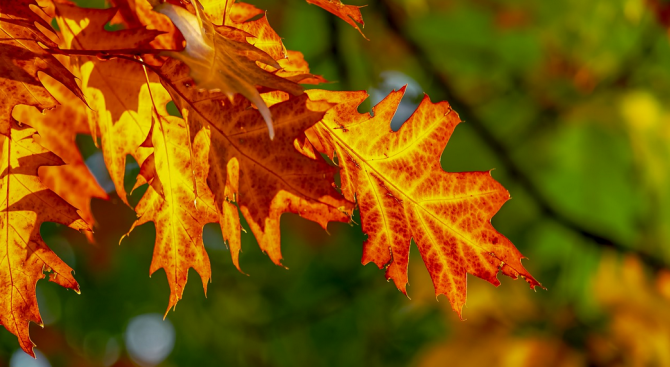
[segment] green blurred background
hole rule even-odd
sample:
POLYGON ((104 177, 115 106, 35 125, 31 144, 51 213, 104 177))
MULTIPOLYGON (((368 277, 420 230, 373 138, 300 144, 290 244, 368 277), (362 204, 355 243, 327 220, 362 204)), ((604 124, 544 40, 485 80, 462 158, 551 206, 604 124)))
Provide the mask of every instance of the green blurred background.
MULTIPOLYGON (((41 228, 46 241, 75 271, 82 290, 81 296, 45 281, 38 282, 38 298, 46 328, 30 327, 40 355, 35 362, 24 357, 13 335, 0 331, 0 366, 410 366, 670 366, 670 188, 670 45, 666 26, 670 24, 670 4, 660 0, 566 0, 562 1, 498 0, 351 0, 352 4, 363 5, 367 42, 356 30, 326 11, 300 0, 249 1, 268 12, 268 18, 289 49, 301 51, 314 72, 334 82, 321 87, 337 90, 367 90, 372 96, 360 109, 367 110, 392 90, 409 83, 408 92, 394 121, 396 128, 427 92, 433 101, 448 100, 463 119, 440 159, 446 171, 477 171, 495 169, 492 173, 513 195, 491 222, 529 258, 523 264, 549 290, 532 292, 523 281, 504 280, 498 289, 470 275, 465 321, 460 321, 443 295, 436 300, 429 277, 414 246, 411 255, 409 299, 402 295, 375 265, 360 265, 364 236, 359 225, 331 223, 328 235, 315 224, 290 214, 282 217, 282 247, 287 269, 275 266, 261 253, 251 233, 244 234, 241 267, 249 276, 235 270, 216 224, 205 227, 205 241, 212 264, 212 281, 205 299, 199 277, 193 272, 177 309, 161 321, 170 292, 163 271, 148 277, 155 236, 153 223, 139 227, 119 247, 118 242, 134 220, 134 213, 117 199, 93 202, 97 244, 89 245, 83 235, 49 223, 41 228)), ((102 186, 113 191, 100 156, 89 137, 79 137, 80 146, 102 186)), ((132 186, 138 167, 130 162, 127 185, 132 186)), ((135 204, 142 192, 133 194, 135 204)))

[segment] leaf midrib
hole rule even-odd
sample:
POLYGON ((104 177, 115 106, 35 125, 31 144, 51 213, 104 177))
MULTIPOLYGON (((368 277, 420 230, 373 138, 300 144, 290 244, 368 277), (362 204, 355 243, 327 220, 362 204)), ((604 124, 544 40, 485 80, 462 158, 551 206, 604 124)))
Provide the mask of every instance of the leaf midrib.
MULTIPOLYGON (((333 136, 339 141, 341 146, 345 148, 367 166, 379 177, 404 196, 416 206, 423 210, 448 229, 462 238, 469 244, 482 250, 482 251, 489 252, 483 248, 478 244, 473 242, 462 233, 451 226, 445 223, 435 214, 422 206, 421 203, 397 187, 392 181, 388 179, 386 175, 382 174, 370 163, 353 149, 322 120, 317 123, 322 126, 333 136)), ((430 126, 429 130, 431 130, 441 122, 448 115, 444 115, 442 119, 430 126)), ((381 210, 385 218, 386 215, 383 209, 385 207, 381 206, 381 210)))
POLYGON ((248 159, 259 167, 261 167, 286 185, 286 186, 290 188, 295 192, 299 193, 305 197, 317 202, 328 206, 336 209, 336 207, 328 203, 322 201, 318 198, 314 198, 310 195, 308 195, 291 185, 279 175, 245 153, 236 145, 232 141, 224 132, 215 125, 196 107, 195 102, 190 101, 172 82, 166 78, 164 78, 174 91, 199 115, 214 129, 227 140, 230 146, 231 146, 243 156, 248 159))

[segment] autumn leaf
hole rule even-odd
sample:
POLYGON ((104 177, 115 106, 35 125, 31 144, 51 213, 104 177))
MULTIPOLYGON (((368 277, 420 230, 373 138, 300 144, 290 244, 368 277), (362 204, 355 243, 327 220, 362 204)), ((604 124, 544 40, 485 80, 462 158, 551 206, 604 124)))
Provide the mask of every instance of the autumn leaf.
MULTIPOLYGON (((223 14, 216 18, 220 21, 225 16, 225 25, 244 31, 254 37, 241 37, 239 41, 246 41, 270 55, 277 63, 279 67, 261 63, 257 63, 258 66, 282 78, 301 84, 319 84, 327 81, 320 76, 310 74, 309 67, 301 52, 288 50, 284 46, 282 40, 270 25, 263 11, 247 3, 228 1, 223 14), (257 17, 262 14, 262 17, 257 17)), ((222 3, 218 1, 203 2, 204 10, 216 25, 214 20, 215 14, 220 14, 221 9, 216 6, 222 3)))
POLYGON ((111 21, 114 24, 122 24, 126 27, 132 29, 136 29, 144 27, 149 30, 156 30, 161 33, 155 36, 147 45, 154 49, 181 49, 184 40, 180 33, 169 18, 162 14, 155 12, 149 2, 145 0, 113 0, 112 3, 116 6, 118 11, 111 21))
POLYGON ((541 285, 520 264, 522 256, 510 241, 492 227, 490 219, 509 198, 509 193, 486 172, 472 172, 450 173, 442 170, 439 158, 460 118, 447 102, 433 104, 426 95, 416 111, 396 133, 391 130, 390 123, 404 93, 404 88, 389 95, 373 109, 373 116, 357 113, 358 106, 368 95, 364 92, 334 92, 313 90, 308 92, 311 98, 338 104, 327 112, 323 120, 307 132, 308 138, 319 151, 337 159, 341 172, 342 192, 348 200, 356 200, 360 209, 363 231, 368 234, 363 250, 363 264, 373 262, 381 268, 386 268, 386 277, 394 281, 399 290, 406 294, 407 272, 410 243, 414 240, 431 275, 437 295, 444 293, 459 316, 466 299, 466 272, 498 285, 498 271, 513 278, 522 277, 533 287, 541 285))
MULTIPOLYGON (((88 107, 64 86, 48 76, 42 79, 44 85, 60 104, 53 109, 42 113, 32 106, 21 105, 14 107, 13 116, 17 121, 29 125, 39 131, 38 143, 61 158, 67 164, 59 166, 47 166, 39 168, 39 176, 43 184, 78 209, 81 216, 91 227, 95 222, 91 211, 90 204, 92 198, 108 199, 107 193, 100 186, 86 165, 77 147, 75 140, 77 134, 90 134, 87 116, 88 107)), ((92 232, 85 232, 92 242, 92 232)))
MULTIPOLYGON (((532 288, 540 285, 521 265, 522 254, 489 223, 492 217, 511 196, 488 172, 445 173, 438 159, 460 119, 447 102, 433 103, 427 98, 397 133, 389 127, 405 89, 392 93, 368 115, 357 112, 366 92, 335 92, 312 90, 305 93, 299 84, 320 84, 326 80, 311 73, 302 53, 287 50, 262 10, 248 4, 217 0, 165 2, 153 8, 144 0, 112 0, 118 9, 84 9, 59 0, 44 14, 33 13, 34 0, 0 1, 0 27, 9 37, 0 41, 2 58, 0 85, 6 91, 0 124, 2 147, 4 214, 1 221, 5 246, 0 246, 0 323, 18 336, 22 349, 31 354, 33 345, 28 335, 29 321, 41 322, 35 295, 35 282, 51 271, 50 280, 79 291, 71 270, 41 240, 39 226, 46 221, 62 223, 80 231, 90 229, 75 209, 91 224, 90 198, 107 196, 89 172, 74 142, 77 133, 90 133, 103 150, 105 162, 120 198, 128 205, 125 187, 126 156, 131 155, 141 167, 134 188, 149 185, 135 210, 138 216, 127 235, 137 226, 153 221, 156 232, 150 275, 163 268, 171 290, 166 315, 182 297, 191 267, 199 274, 206 294, 212 267, 202 239, 204 225, 218 221, 235 266, 240 270, 242 218, 247 222, 261 249, 277 266, 282 264, 280 220, 283 213, 295 213, 326 228, 330 221, 350 222, 354 203, 358 204, 367 241, 363 245, 363 264, 374 262, 407 295, 409 246, 414 241, 429 272, 436 295, 445 294, 460 318, 466 299, 467 272, 498 285, 497 273, 526 279, 532 288), (341 195, 333 184, 339 168, 325 163, 322 153, 339 165, 341 195), (183 117, 169 116, 165 106, 173 100, 183 117), (105 25, 116 22, 124 25, 120 31, 106 31, 105 25), (50 16, 56 16, 59 31, 51 35, 50 16), (79 88, 73 75, 81 79, 79 88), (87 105, 77 99, 85 96, 87 105)), ((342 18, 361 33, 364 25, 359 6, 345 5, 339 0, 307 0, 342 18)), ((560 354, 564 346, 528 340, 525 345, 560 354)))
POLYGON ((159 35, 160 31, 148 29, 142 26, 115 31, 105 31, 105 26, 116 14, 118 10, 114 8, 106 9, 94 9, 82 8, 65 3, 55 3, 57 16, 61 22, 59 26, 65 39, 66 47, 78 50, 102 50, 111 51, 119 49, 136 49, 140 50, 159 35))
POLYGON ((294 141, 304 136, 304 131, 321 119, 331 105, 325 102, 315 102, 308 99, 307 95, 293 97, 270 108, 275 120, 276 135, 274 140, 270 139, 264 127, 263 118, 257 110, 249 108, 251 104, 239 95, 231 101, 211 98, 208 92, 200 92, 196 88, 184 86, 183 80, 188 80, 188 71, 184 64, 170 61, 166 63, 161 71, 166 81, 166 86, 190 127, 192 137, 202 133, 204 129, 210 137, 208 184, 214 194, 224 238, 231 244, 231 250, 236 266, 239 248, 240 228, 233 202, 237 203, 262 249, 277 264, 281 263, 279 228, 279 217, 286 212, 296 213, 325 227, 329 221, 348 221, 351 204, 339 196, 331 186, 334 169, 321 160, 310 159, 299 153, 294 146, 294 141))
POLYGON ((308 63, 306 62, 302 53, 297 51, 287 50, 286 58, 277 60, 277 61, 281 69, 277 69, 271 66, 262 66, 267 70, 272 72, 276 75, 300 84, 310 84, 315 85, 328 82, 322 76, 311 74, 308 63))
POLYGON ((167 55, 182 61, 189 66, 191 76, 198 88, 216 92, 223 92, 231 101, 236 93, 240 93, 248 99, 257 107, 264 119, 268 128, 270 137, 274 136, 273 126, 271 113, 260 96, 256 86, 285 91, 297 96, 303 92, 299 84, 275 75, 259 67, 257 61, 277 68, 281 68, 271 56, 247 42, 241 42, 241 39, 246 39, 249 34, 241 30, 223 25, 216 27, 202 11, 196 8, 198 17, 185 9, 168 3, 163 3, 154 9, 159 12, 168 16, 179 29, 186 40, 186 46, 184 50, 179 52, 166 52, 167 55))
POLYGON ((2 177, 0 181, 0 191, 2 206, 0 223, 0 322, 9 331, 16 335, 23 350, 34 357, 33 344, 29 336, 29 322, 33 321, 41 325, 42 321, 39 313, 35 292, 36 282, 44 277, 44 271, 51 273, 49 280, 79 293, 79 287, 72 275, 72 269, 47 247, 40 234, 40 225, 45 222, 54 222, 63 224, 77 230, 89 230, 87 224, 78 216, 76 209, 42 184, 37 175, 39 167, 60 165, 64 162, 35 141, 35 130, 27 126, 19 127, 15 124, 10 131, 10 135, 0 137, 2 144, 1 160, 2 170, 2 177))
MULTIPOLYGON (((232 4, 226 14, 226 25, 243 31, 253 36, 245 38, 248 43, 270 55, 274 60, 285 59, 287 51, 283 43, 281 38, 270 25, 266 15, 263 11, 249 4, 234 2, 232 0, 227 2, 232 4)), ((204 10, 207 11, 207 6, 204 10)))
POLYGON ((286 58, 286 49, 283 44, 282 40, 270 25, 264 11, 248 3, 237 2, 234 0, 204 0, 199 1, 203 8, 204 13, 214 26, 224 26, 243 31, 230 34, 236 40, 240 42, 247 42, 271 56, 275 60, 286 58))
MULTIPOLYGON (((202 226, 209 221, 198 222, 206 218, 207 211, 203 211, 205 200, 196 194, 208 192, 206 186, 195 188, 190 144, 184 123, 181 119, 168 116, 165 108, 171 97, 153 74, 146 74, 139 63, 126 60, 103 61, 95 59, 86 59, 81 68, 84 91, 90 97, 92 108, 98 110, 88 114, 92 124, 99 129, 105 161, 120 197, 127 203, 124 181, 126 155, 131 154, 142 167, 138 182, 143 179, 151 185, 135 209, 139 217, 132 227, 151 221, 155 222, 157 233, 150 273, 162 268, 166 271, 171 289, 168 310, 176 305, 182 294, 187 279, 188 269, 192 267, 201 274, 205 288, 211 272, 208 258, 202 243, 202 226), (186 148, 186 153, 180 150, 175 147, 186 148), (151 144, 146 145, 147 135, 151 144)), ((77 49, 93 49, 98 46, 95 38, 88 35, 99 31, 116 11, 58 7, 64 26, 77 49), (90 23, 84 27, 80 26, 82 19, 90 19, 90 23)), ((130 48, 145 44, 158 33, 139 26, 132 41, 116 32, 107 32, 112 48, 130 48)), ((216 212, 212 209, 210 222, 217 220, 216 212)))
POLYGON ((211 276, 210 262, 202 240, 203 226, 208 223, 219 221, 214 205, 213 196, 206 183, 207 169, 197 162, 207 162, 209 144, 204 132, 195 137, 192 148, 189 136, 189 130, 184 120, 180 118, 159 114, 154 116, 156 121, 151 135, 154 153, 143 165, 143 170, 149 165, 148 172, 141 176, 148 181, 160 180, 161 190, 156 190, 154 185, 150 186, 135 209, 139 217, 131 229, 138 225, 153 221, 156 226, 156 241, 150 270, 150 274, 161 268, 165 270, 171 291, 167 313, 181 298, 187 280, 189 268, 193 268, 200 274, 205 291, 211 276))
MULTIPOLYGON (((125 59, 103 60, 93 57, 82 56, 75 59, 78 63, 78 71, 82 78, 82 89, 91 108, 88 112, 91 134, 95 137, 99 135, 105 162, 119 197, 127 204, 127 196, 124 186, 124 180, 127 155, 132 155, 140 165, 150 153, 150 149, 139 147, 147 136, 151 127, 152 105, 144 71, 139 63, 125 59)), ((140 47, 153 39, 160 32, 142 27, 112 32, 104 31, 104 26, 117 12, 113 9, 85 9, 65 4, 57 4, 58 21, 68 48, 78 50, 123 49, 140 47)), ((160 88, 155 75, 149 78, 156 88, 160 88)), ((165 105, 169 100, 156 100, 157 104, 165 105)))
POLYGON ((10 131, 12 109, 17 105, 22 104, 33 106, 41 110, 50 109, 57 105, 56 101, 43 86, 38 76, 40 72, 48 75, 62 83, 78 97, 83 97, 72 73, 66 68, 48 51, 39 44, 54 48, 58 47, 39 29, 48 30, 52 28, 30 8, 31 4, 37 10, 37 3, 33 0, 1 0, 0 5, 0 29, 4 35, 0 41, 0 88, 3 102, 0 108, 0 134, 8 136, 10 131))
POLYGON ((358 25, 364 26, 364 22, 360 10, 363 6, 346 5, 341 2, 341 0, 305 0, 310 4, 316 5, 339 17, 357 30, 366 39, 367 39, 358 25))

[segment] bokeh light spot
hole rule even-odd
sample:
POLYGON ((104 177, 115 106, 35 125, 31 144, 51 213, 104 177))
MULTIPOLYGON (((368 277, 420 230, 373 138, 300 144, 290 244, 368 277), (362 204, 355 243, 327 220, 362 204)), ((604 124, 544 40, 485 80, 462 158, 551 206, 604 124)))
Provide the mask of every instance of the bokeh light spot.
POLYGON ((34 350, 36 358, 34 359, 30 356, 20 349, 17 349, 12 355, 9 363, 9 367, 51 367, 51 365, 45 356, 38 350, 34 350))
POLYGON ((129 323, 125 333, 125 340, 126 348, 130 356, 134 361, 143 366, 152 366, 156 365, 165 359, 173 349, 175 340, 175 332, 171 323, 167 320, 164 320, 160 314, 145 314, 134 317, 129 323))

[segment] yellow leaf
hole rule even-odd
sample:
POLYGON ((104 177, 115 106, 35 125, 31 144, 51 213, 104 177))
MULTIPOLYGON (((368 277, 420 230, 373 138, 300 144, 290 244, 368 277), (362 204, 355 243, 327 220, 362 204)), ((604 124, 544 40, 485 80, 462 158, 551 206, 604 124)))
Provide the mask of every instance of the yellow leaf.
POLYGON ((151 185, 135 209, 139 217, 132 227, 152 221, 156 224, 156 241, 150 270, 150 274, 161 268, 165 270, 171 291, 168 309, 173 308, 181 297, 187 280, 188 270, 192 267, 200 274, 205 291, 211 275, 210 263, 202 239, 203 226, 207 223, 216 222, 218 218, 214 205, 213 196, 205 182, 207 173, 206 167, 198 167, 197 162, 206 162, 208 153, 208 138, 203 132, 195 137, 192 149, 185 121, 180 118, 169 116, 157 118, 152 135, 154 150, 154 158, 146 160, 154 163, 155 173, 160 179, 162 192, 158 192, 151 185))
MULTIPOLYGON (((44 77, 43 82, 48 91, 59 101, 60 105, 51 110, 42 113, 32 106, 20 105, 15 107, 13 115, 16 120, 32 127, 39 131, 39 144, 63 159, 66 165, 40 168, 39 176, 43 184, 78 209, 83 219, 92 227, 95 221, 91 212, 90 203, 92 198, 108 199, 108 195, 100 186, 86 165, 77 147, 75 140, 77 134, 90 134, 87 116, 88 107, 65 87, 54 79, 49 77, 44 77)), ((92 232, 86 232, 89 240, 93 241, 92 232)))
POLYGON ((63 164, 62 160, 38 144, 34 139, 35 130, 27 126, 21 127, 13 125, 8 136, 0 136, 0 169, 2 173, 0 180, 0 279, 0 323, 8 330, 16 335, 23 350, 34 357, 33 344, 28 334, 30 320, 42 325, 35 293, 36 282, 44 277, 44 271, 51 272, 50 280, 62 286, 79 292, 79 287, 72 275, 72 269, 53 253, 44 242, 40 234, 40 225, 45 222, 54 222, 63 224, 77 230, 89 230, 88 226, 77 214, 76 209, 42 184, 37 175, 38 168, 46 166, 57 166, 63 164))
MULTIPOLYGON (((147 136, 151 127, 152 104, 142 66, 135 62, 123 59, 105 60, 89 57, 77 57, 78 70, 82 78, 82 88, 91 109, 87 111, 92 135, 101 137, 101 145, 105 162, 119 197, 127 204, 127 196, 124 186, 127 155, 132 155, 140 165, 152 151, 140 146, 147 136)), ((112 32, 105 31, 104 26, 114 14, 115 9, 84 9, 64 4, 58 4, 57 9, 59 16, 58 21, 69 49, 86 50, 134 48, 153 40, 158 32, 141 28, 112 32)), ((168 94, 155 92, 153 97, 157 105, 164 109, 169 100, 168 94)), ((155 76, 149 76, 154 89, 162 89, 155 76)))

